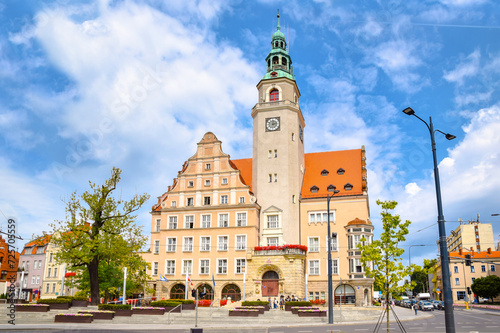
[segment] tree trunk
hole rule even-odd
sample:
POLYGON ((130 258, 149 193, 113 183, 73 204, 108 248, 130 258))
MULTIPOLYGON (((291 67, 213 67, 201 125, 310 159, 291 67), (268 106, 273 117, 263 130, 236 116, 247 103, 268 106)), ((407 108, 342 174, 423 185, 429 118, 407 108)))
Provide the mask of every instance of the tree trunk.
POLYGON ((97 305, 100 303, 99 290, 99 284, 98 269, 99 261, 95 256, 94 258, 91 262, 87 267, 88 269, 90 282, 91 300, 90 305, 97 305))

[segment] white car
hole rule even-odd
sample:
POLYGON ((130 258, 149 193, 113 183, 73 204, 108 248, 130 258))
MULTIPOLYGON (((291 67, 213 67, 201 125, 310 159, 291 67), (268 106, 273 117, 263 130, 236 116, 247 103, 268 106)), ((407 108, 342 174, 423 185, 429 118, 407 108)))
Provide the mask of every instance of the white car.
POLYGON ((419 304, 419 309, 422 311, 434 311, 434 307, 430 302, 424 301, 420 301, 419 304))

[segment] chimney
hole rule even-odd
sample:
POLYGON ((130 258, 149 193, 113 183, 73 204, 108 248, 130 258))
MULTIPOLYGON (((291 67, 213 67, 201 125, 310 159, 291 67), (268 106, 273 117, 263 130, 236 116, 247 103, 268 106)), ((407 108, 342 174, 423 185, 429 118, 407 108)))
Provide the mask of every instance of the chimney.
POLYGON ((464 254, 461 252, 463 251, 462 248, 459 248, 459 255, 460 255, 464 254))
POLYGON ((491 248, 488 248, 487 251, 488 254, 491 254, 492 253, 491 248))
POLYGON ((470 251, 473 252, 474 252, 474 248, 472 247, 470 247, 470 251))

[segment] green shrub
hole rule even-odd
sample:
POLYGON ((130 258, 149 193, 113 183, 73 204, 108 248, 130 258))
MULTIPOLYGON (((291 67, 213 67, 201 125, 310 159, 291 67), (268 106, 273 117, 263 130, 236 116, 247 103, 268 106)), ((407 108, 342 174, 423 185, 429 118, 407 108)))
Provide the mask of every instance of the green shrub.
POLYGON ((149 304, 153 307, 173 307, 177 306, 181 304, 181 302, 170 300, 162 300, 160 301, 153 301, 149 304))
POLYGON ((264 306, 269 304, 269 302, 265 301, 245 301, 240 304, 243 306, 264 306))
POLYGON ((165 301, 173 302, 177 302, 183 304, 194 304, 195 302, 194 300, 190 299, 169 299, 165 301))
POLYGON ((62 304, 66 303, 71 304, 71 299, 67 298, 54 298, 50 299, 39 299, 37 302, 37 303, 42 304, 62 304))
POLYGON ((98 307, 99 310, 120 310, 122 309, 126 310, 130 310, 131 309, 131 305, 127 304, 99 304, 98 307))
POLYGON ((75 296, 71 297, 72 300, 79 301, 88 301, 89 299, 88 297, 84 296, 75 296))
POLYGON ((285 305, 298 306, 311 306, 311 302, 309 301, 288 301, 290 302, 285 302, 285 305))
POLYGON ((73 297, 71 296, 58 296, 55 298, 60 299, 70 299, 73 297))

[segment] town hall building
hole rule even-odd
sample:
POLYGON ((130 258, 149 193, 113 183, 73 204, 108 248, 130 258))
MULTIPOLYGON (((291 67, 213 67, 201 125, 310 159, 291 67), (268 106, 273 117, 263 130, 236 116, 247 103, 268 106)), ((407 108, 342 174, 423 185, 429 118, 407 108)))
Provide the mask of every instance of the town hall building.
POLYGON ((208 299, 256 300, 292 295, 302 299, 327 300, 328 246, 331 247, 334 302, 361 306, 371 304, 373 292, 373 279, 366 277, 361 263, 359 246, 362 239, 372 242, 374 228, 370 220, 367 187, 367 176, 364 146, 359 149, 311 153, 304 153, 304 130, 306 123, 300 108, 300 92, 293 74, 292 60, 287 50, 287 41, 280 29, 279 16, 277 30, 272 36, 271 49, 266 58, 267 72, 257 85, 258 99, 251 111, 253 122, 253 153, 251 158, 234 160, 222 150, 222 143, 213 132, 208 132, 201 138, 193 156, 189 157, 173 182, 152 208, 151 249, 142 255, 151 265, 149 286, 154 290, 154 296, 160 299, 184 298, 194 288, 206 292, 208 299), (327 220, 330 220, 332 236, 328 245, 327 220), (329 214, 327 205, 329 196, 329 214))

